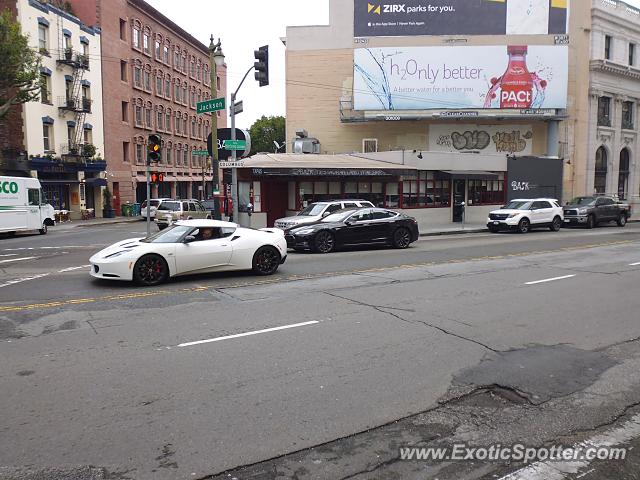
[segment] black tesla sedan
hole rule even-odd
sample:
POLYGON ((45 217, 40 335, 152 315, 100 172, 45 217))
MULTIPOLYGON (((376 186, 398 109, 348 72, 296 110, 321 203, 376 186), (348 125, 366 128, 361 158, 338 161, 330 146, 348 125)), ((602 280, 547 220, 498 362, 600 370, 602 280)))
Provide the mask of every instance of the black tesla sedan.
POLYGON ((417 222, 414 218, 394 211, 378 208, 360 208, 358 209, 346 209, 333 213, 314 223, 291 228, 285 232, 288 247, 298 251, 308 249, 321 253, 328 253, 341 246, 367 244, 387 244, 397 248, 407 248, 410 244, 418 239, 419 234, 417 222))

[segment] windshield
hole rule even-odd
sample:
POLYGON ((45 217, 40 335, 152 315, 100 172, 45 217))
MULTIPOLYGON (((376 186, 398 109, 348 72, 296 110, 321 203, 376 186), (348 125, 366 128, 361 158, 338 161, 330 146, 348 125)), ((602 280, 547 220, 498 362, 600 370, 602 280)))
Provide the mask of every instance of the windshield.
POLYGON ((511 202, 507 204, 504 208, 505 209, 520 210, 527 210, 531 209, 531 206, 532 202, 530 201, 511 201, 511 202))
POLYGON ((169 201, 171 202, 162 202, 160 206, 158 206, 158 210, 177 211, 181 210, 180 209, 180 202, 175 202, 169 201))
POLYGON ((593 197, 577 197, 573 199, 570 202, 571 205, 591 205, 595 204, 597 198, 593 197))
POLYGON ((327 216, 322 219, 322 222, 340 222, 344 221, 347 217, 354 213, 354 210, 343 210, 336 212, 327 216))
POLYGON ((298 213, 298 216, 313 216, 320 215, 323 211, 326 205, 327 204, 319 204, 315 203, 317 204, 311 204, 298 213))
POLYGON ((194 228, 193 227, 181 225, 171 225, 165 229, 158 232, 140 241, 146 243, 176 243, 181 240, 184 235, 194 228))

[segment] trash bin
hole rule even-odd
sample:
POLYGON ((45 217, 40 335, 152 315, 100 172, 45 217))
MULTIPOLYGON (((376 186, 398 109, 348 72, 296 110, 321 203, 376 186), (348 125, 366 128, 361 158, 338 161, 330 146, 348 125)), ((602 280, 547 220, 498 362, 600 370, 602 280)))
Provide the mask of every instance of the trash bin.
POLYGON ((140 216, 141 214, 141 204, 139 203, 133 203, 132 206, 132 216, 140 216))
POLYGON ((128 203, 126 203, 121 206, 121 212, 123 216, 128 217, 132 216, 132 205, 128 203))

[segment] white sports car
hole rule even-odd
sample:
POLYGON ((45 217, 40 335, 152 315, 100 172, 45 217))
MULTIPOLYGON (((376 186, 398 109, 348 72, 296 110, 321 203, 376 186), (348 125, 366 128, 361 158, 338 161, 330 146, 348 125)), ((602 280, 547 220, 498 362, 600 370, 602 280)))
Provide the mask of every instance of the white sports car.
POLYGON ((102 250, 90 258, 92 276, 97 278, 130 281, 145 285, 157 285, 174 276, 199 273, 238 270, 252 270, 259 275, 272 275, 287 258, 287 244, 282 230, 273 228, 257 230, 239 227, 236 223, 202 219, 178 221, 167 228, 146 238, 137 238, 121 241, 102 250))

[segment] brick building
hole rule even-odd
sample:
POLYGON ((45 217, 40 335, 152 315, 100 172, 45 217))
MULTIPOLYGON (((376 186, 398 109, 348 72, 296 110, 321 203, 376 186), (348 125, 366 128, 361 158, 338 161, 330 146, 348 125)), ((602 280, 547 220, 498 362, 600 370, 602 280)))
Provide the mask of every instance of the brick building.
MULTIPOLYGON (((208 47, 142 0, 70 0, 75 12, 86 24, 99 26, 102 33, 102 62, 103 66, 105 145, 107 163, 107 178, 114 193, 114 206, 117 211, 123 202, 143 200, 146 196, 146 143, 149 132, 160 132, 164 144, 162 162, 157 169, 165 173, 165 183, 153 187, 152 195, 182 198, 198 197, 207 158, 193 155, 195 150, 206 150, 206 140, 211 128, 211 116, 196 114, 196 103, 210 98, 210 71, 208 47)), ((226 66, 218 67, 216 85, 218 98, 226 95, 226 66)), ((226 117, 218 111, 218 128, 226 126, 226 117)), ((205 175, 207 181, 207 196, 211 188, 210 175, 205 175)))

